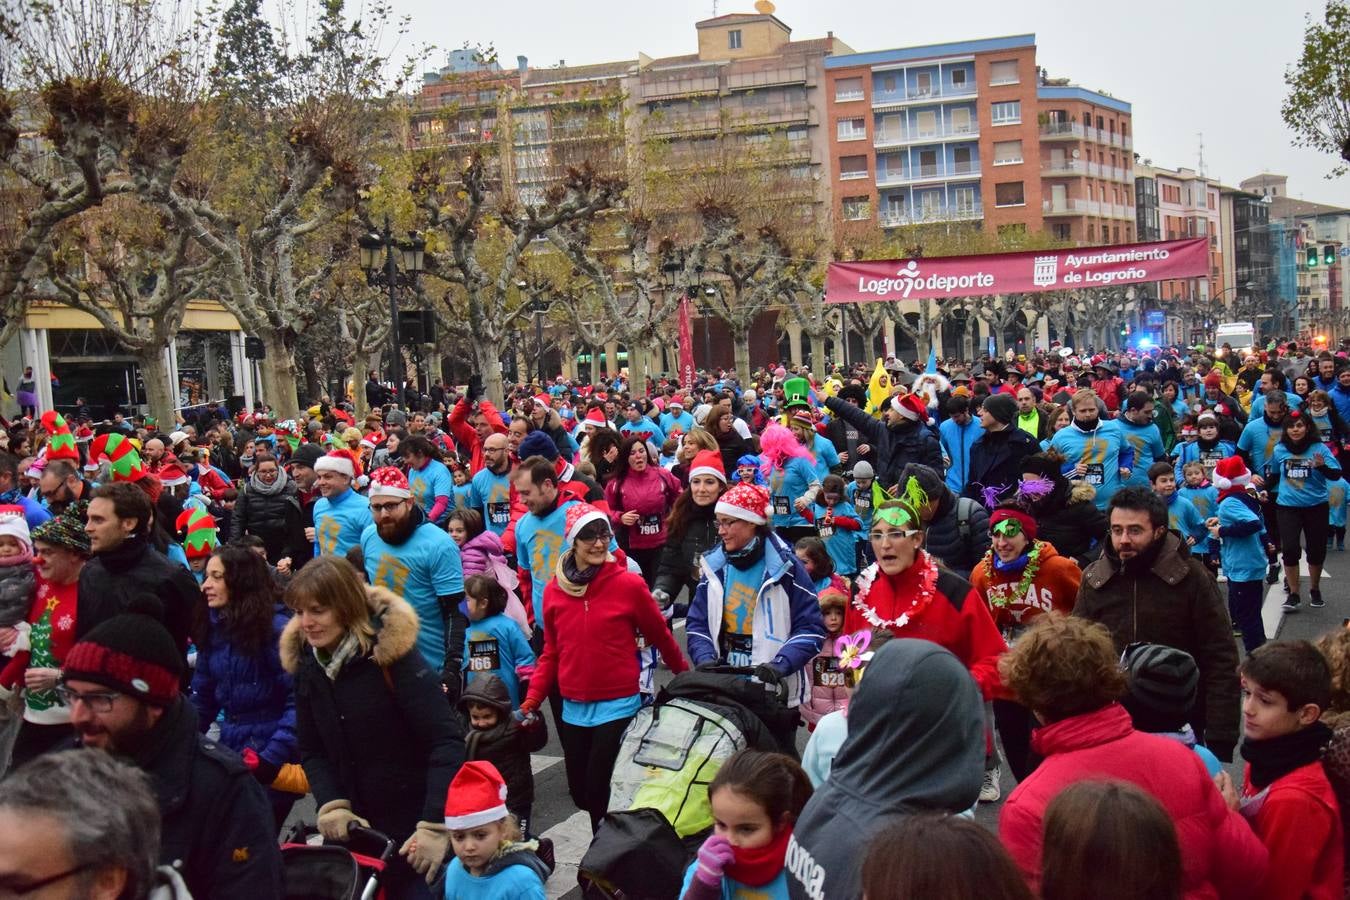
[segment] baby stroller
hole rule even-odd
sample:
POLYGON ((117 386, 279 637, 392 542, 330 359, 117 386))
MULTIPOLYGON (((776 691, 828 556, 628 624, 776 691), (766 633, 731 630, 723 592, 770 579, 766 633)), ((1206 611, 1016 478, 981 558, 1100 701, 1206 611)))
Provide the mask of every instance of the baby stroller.
POLYGON ((754 669, 720 666, 678 674, 661 692, 652 706, 640 711, 625 731, 611 782, 610 810, 580 865, 578 879, 588 897, 660 898, 677 896, 685 866, 714 823, 706 789, 726 760, 740 750, 748 748, 786 753, 796 758, 795 733, 800 720, 796 709, 786 707, 786 688, 749 679, 754 669))
POLYGON ((281 848, 284 886, 283 900, 382 900, 384 893, 380 885, 380 878, 394 852, 394 841, 379 831, 353 825, 349 833, 349 844, 324 844, 312 845, 304 842, 306 831, 299 831, 300 842, 283 844, 281 848), (356 848, 367 849, 372 853, 359 853, 356 848))

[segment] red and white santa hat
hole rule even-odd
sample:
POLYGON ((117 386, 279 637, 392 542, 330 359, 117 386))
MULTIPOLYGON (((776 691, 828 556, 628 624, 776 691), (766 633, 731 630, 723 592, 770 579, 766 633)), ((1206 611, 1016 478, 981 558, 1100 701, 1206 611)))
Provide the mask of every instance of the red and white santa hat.
POLYGON ((1241 457, 1235 455, 1223 459, 1216 465, 1212 479, 1213 485, 1221 491, 1236 486, 1245 486, 1251 482, 1252 476, 1241 457))
POLYGON ((407 499, 412 497, 408 481, 404 473, 396 467, 386 466, 375 470, 371 475, 368 493, 369 499, 382 496, 407 499))
POLYGON ((768 524, 770 497, 768 492, 763 486, 742 482, 733 486, 720 497, 714 510, 718 514, 733 517, 759 525, 768 524))
POLYGON ((695 455, 689 474, 690 479, 699 475, 711 475, 719 479, 724 484, 728 483, 720 453, 713 450, 703 450, 695 455))
POLYGON ((506 806, 507 788, 500 771, 489 761, 474 760, 463 764, 452 780, 447 795, 444 812, 444 825, 451 830, 466 830, 499 821, 509 814, 506 806))
POLYGON ((359 446, 366 448, 373 449, 385 441, 385 435, 378 430, 364 435, 359 442, 359 446))
POLYGON ((608 423, 601 407, 592 407, 586 414, 583 421, 587 425, 593 425, 599 427, 608 427, 608 423))
POLYGON ((901 416, 912 421, 922 422, 928 419, 927 409, 922 399, 911 392, 902 396, 898 395, 891 398, 892 408, 901 416))
POLYGON ((567 508, 565 515, 565 543, 570 545, 575 542, 581 530, 587 525, 595 521, 609 522, 608 515, 588 503, 579 502, 567 508))
POLYGON ((355 463, 349 450, 333 450, 321 457, 314 463, 315 472, 334 471, 344 475, 353 480, 357 477, 355 463))

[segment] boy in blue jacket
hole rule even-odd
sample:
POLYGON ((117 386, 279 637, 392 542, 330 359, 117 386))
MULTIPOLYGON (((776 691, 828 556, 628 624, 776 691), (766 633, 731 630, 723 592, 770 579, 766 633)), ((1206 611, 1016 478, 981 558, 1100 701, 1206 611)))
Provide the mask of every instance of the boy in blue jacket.
POLYGON ((1260 502, 1246 491, 1253 477, 1240 456, 1231 456, 1219 462, 1214 471, 1214 483, 1219 492, 1218 515, 1207 520, 1207 526, 1212 537, 1219 540, 1222 563, 1228 582, 1230 617, 1240 631, 1247 654, 1266 641, 1261 611, 1263 598, 1263 579, 1266 569, 1267 540, 1260 502))

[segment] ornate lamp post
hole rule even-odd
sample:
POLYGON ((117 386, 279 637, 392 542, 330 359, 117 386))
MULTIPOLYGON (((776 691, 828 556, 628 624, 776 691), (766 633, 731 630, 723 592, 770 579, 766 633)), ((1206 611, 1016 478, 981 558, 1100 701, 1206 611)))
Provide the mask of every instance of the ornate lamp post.
POLYGON ((426 242, 417 231, 411 231, 407 241, 396 240, 387 216, 382 231, 373 231, 358 238, 362 267, 369 285, 388 288, 391 320, 390 335, 390 378, 395 394, 395 401, 400 407, 405 404, 404 376, 400 364, 399 315, 397 289, 415 287, 418 273, 423 270, 426 242), (380 259, 381 250, 385 258, 380 259))

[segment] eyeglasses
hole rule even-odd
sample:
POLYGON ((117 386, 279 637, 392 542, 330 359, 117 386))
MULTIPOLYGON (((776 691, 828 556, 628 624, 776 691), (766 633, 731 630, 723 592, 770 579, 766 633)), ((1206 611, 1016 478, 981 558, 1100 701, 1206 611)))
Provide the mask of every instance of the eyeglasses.
POLYGON ((94 867, 94 863, 87 863, 42 879, 17 885, 0 883, 0 900, 7 900, 11 898, 26 897, 43 888, 82 873, 94 867))
POLYGON ((77 702, 83 703, 92 711, 99 714, 105 714, 110 712, 116 699, 122 695, 116 691, 80 693, 73 690, 64 685, 60 685, 55 688, 55 693, 62 704, 70 708, 77 702))
POLYGON ((917 530, 904 530, 882 531, 874 530, 869 532, 869 540, 875 543, 883 543, 890 540, 898 540, 913 537, 921 532, 917 530))
POLYGON ((400 501, 395 503, 371 504, 368 508, 373 516, 392 514, 404 506, 409 501, 400 501))
POLYGON ((729 529, 738 524, 752 524, 745 520, 737 518, 716 518, 716 530, 721 531, 729 529))
POLYGON ((576 543, 592 543, 603 542, 607 544, 613 537, 612 531, 604 526, 600 526, 601 531, 589 527, 581 530, 576 539, 576 543))

